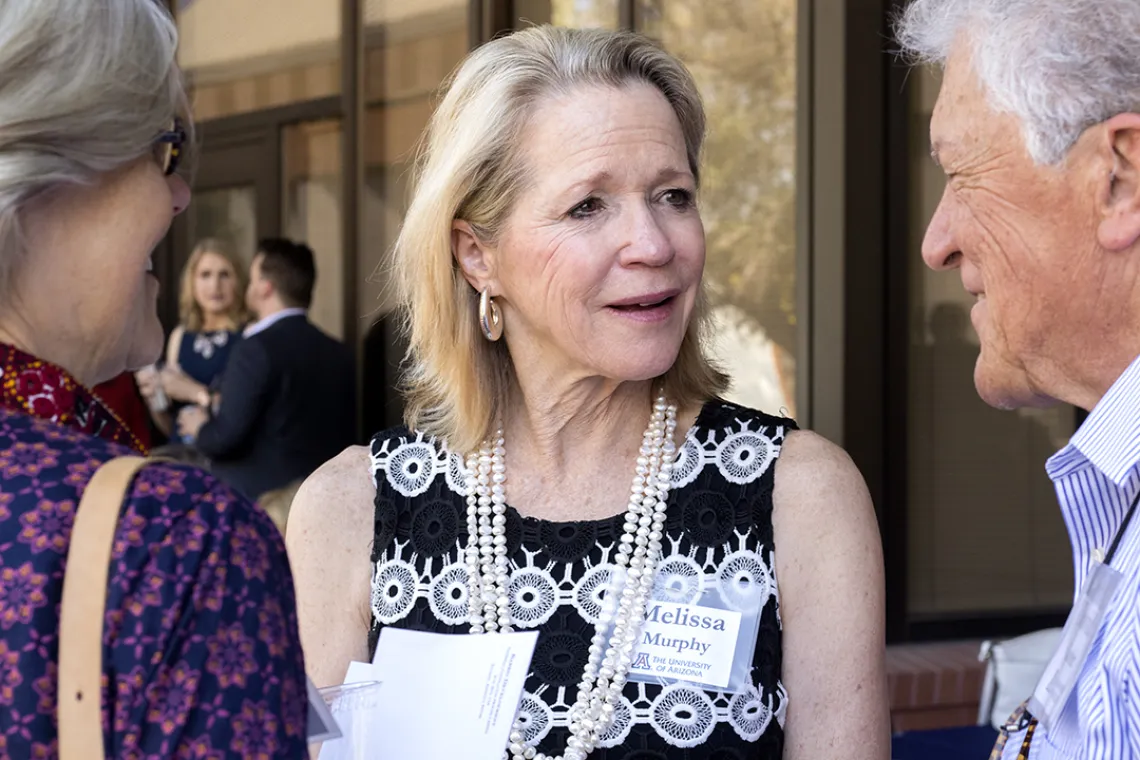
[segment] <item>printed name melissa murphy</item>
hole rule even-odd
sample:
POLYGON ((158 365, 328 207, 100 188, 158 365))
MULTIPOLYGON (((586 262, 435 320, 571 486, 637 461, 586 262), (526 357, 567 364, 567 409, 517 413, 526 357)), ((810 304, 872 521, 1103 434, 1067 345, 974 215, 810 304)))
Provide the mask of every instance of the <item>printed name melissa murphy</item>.
MULTIPOLYGON (((724 619, 711 615, 693 614, 683 607, 676 611, 662 610, 660 605, 655 605, 646 617, 646 622, 651 622, 686 628, 695 628, 707 630, 724 631, 726 627, 724 619)), ((689 650, 705 654, 711 645, 694 637, 690 639, 666 637, 661 634, 645 631, 642 644, 647 645, 673 648, 679 653, 689 650)))

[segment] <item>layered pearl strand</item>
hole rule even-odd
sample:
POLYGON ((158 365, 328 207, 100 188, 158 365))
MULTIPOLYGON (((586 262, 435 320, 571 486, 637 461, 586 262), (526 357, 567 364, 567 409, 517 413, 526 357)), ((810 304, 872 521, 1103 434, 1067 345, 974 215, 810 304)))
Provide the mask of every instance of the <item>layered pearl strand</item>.
MULTIPOLYGON (((589 657, 579 684, 577 700, 570 711, 570 736, 563 756, 546 756, 524 743, 523 726, 516 718, 507 749, 511 760, 584 760, 612 724, 616 705, 620 699, 654 585, 657 566, 660 560, 667 500, 675 456, 676 408, 661 395, 654 402, 653 413, 640 449, 623 531, 614 561, 618 569, 614 577, 624 576, 621 590, 611 589, 589 648, 589 657)), ((469 538, 465 553, 468 576, 468 599, 471 634, 512 631, 508 591, 509 576, 506 544, 505 453, 502 429, 466 459, 467 522, 469 538)))

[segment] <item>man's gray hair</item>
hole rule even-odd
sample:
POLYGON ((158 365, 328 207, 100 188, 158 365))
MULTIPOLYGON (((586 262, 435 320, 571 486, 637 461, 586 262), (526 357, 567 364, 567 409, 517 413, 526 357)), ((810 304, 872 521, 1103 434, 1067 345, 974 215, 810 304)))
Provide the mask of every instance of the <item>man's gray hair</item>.
POLYGON ((1021 121, 1028 151, 1039 164, 1056 164, 1063 159, 1085 129, 1120 113, 1140 111, 1140 0, 914 0, 896 20, 897 37, 905 54, 918 63, 944 64, 953 46, 960 41, 970 46, 972 64, 995 110, 1012 113, 1021 121))
POLYGON ((100 176, 132 163, 152 150, 155 137, 168 128, 174 115, 187 115, 188 107, 183 82, 176 63, 177 32, 170 15, 159 0, 0 0, 0 294, 5 293, 16 261, 21 254, 20 213, 30 200, 61 186, 91 183, 100 176))

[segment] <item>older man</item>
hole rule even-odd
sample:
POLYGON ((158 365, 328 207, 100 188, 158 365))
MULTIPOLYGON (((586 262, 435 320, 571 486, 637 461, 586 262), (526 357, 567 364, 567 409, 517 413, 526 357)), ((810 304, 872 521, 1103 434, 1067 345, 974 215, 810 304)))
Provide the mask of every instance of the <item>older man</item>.
POLYGON ((1140 520, 1132 519, 1140 489, 1140 182, 1140 0, 915 0, 898 20, 899 41, 914 60, 944 65, 944 81, 931 124, 933 155, 947 175, 946 191, 931 221, 923 247, 924 261, 936 270, 958 270, 965 288, 978 298, 970 316, 982 344, 974 375, 978 393, 991 405, 1007 409, 1067 401, 1092 412, 1079 431, 1047 464, 1071 535, 1079 590, 1063 643, 1024 712, 1013 717, 994 754, 1003 758, 1117 760, 1140 757, 1140 520))

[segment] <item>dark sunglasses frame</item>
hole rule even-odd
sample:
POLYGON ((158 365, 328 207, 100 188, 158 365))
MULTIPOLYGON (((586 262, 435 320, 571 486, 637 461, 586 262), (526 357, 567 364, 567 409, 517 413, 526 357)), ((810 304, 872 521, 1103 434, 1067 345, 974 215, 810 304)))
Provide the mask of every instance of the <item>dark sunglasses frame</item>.
POLYGON ((159 134, 155 139, 156 148, 163 145, 161 166, 165 175, 170 176, 176 172, 179 164, 184 146, 187 140, 187 134, 179 119, 175 118, 171 129, 159 134))
POLYGON ((1000 760, 1008 740, 1013 733, 1025 730, 1026 734, 1023 740, 1022 745, 1017 756, 1017 760, 1028 760, 1034 733, 1038 723, 1037 719, 1030 714, 1027 708, 1027 703, 1023 703, 1011 716, 1001 729, 996 743, 989 760, 1000 760))

